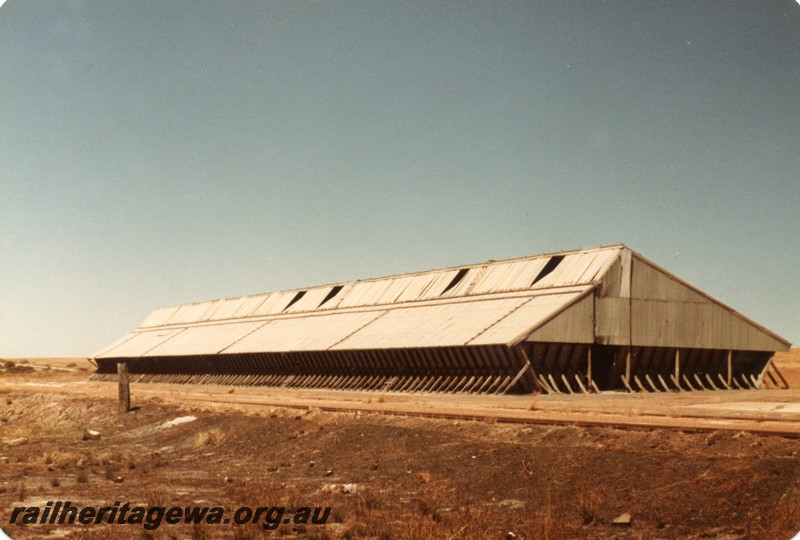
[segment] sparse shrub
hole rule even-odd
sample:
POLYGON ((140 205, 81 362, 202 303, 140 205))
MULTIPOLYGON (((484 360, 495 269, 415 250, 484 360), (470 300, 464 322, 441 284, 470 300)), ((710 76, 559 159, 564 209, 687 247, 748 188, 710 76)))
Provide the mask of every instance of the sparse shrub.
POLYGON ((81 483, 87 483, 88 481, 88 475, 86 471, 85 470, 81 470, 77 473, 76 478, 76 482, 81 483))
POLYGON ((600 510, 602 506, 602 499, 599 493, 595 490, 591 490, 587 491, 582 491, 578 497, 578 508, 584 525, 589 525, 601 523, 600 510))
POLYGON ((217 429, 210 430, 204 431, 197 434, 197 446, 216 446, 222 443, 225 438, 225 434, 221 430, 217 429))
POLYGON ((445 492, 444 485, 438 482, 434 482, 423 487, 420 492, 417 501, 419 512, 424 516, 429 516, 435 521, 441 521, 442 517, 441 509, 445 507, 445 492))
POLYGON ((50 479, 50 483, 53 488, 56 488, 60 486, 60 480, 56 477, 54 477, 50 479))
POLYGON ((372 510, 381 508, 385 506, 386 502, 383 496, 379 492, 372 490, 366 490, 359 496, 367 509, 372 510))
POLYGON ((572 538, 575 537, 568 525, 566 518, 562 510, 554 506, 552 502, 552 498, 551 489, 548 489, 544 503, 534 515, 532 520, 527 521, 523 525, 523 537, 540 538, 544 540, 556 540, 572 538))

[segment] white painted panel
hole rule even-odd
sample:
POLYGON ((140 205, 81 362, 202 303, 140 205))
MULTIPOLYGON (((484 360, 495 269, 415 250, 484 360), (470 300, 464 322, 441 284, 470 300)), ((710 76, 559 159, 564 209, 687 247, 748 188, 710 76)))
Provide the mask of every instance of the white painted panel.
POLYGON ((217 308, 214 313, 210 318, 210 320, 223 320, 233 318, 236 312, 246 301, 248 297, 240 297, 238 298, 225 299, 217 308))
POLYGON ((569 305, 560 309, 557 313, 527 336, 526 341, 539 342, 582 343, 594 343, 594 296, 589 294, 569 305))
POLYGON ((339 344, 333 349, 361 349, 384 348, 420 347, 463 345, 527 300, 525 297, 505 299, 476 301, 459 303, 446 303, 424 306, 413 306, 392 309, 339 344))
POLYGON ((321 351, 327 349, 380 316, 384 311, 330 314, 299 317, 285 317, 273 320, 224 351, 226 353, 305 351, 321 351))
POLYGON ((326 310, 326 311, 338 308, 344 299, 349 293, 353 286, 353 283, 345 283, 339 285, 343 287, 339 292, 339 293, 324 304, 318 308, 319 311, 326 310))
POLYGON ((183 328, 175 328, 171 329, 165 329, 146 331, 138 333, 133 337, 112 350, 108 351, 101 356, 106 358, 125 357, 141 357, 150 350, 183 331, 183 328))
POLYGON ((459 269, 453 269, 455 270, 439 271, 433 274, 429 283, 418 292, 417 297, 413 300, 424 300, 441 298, 444 290, 457 274, 459 269))
POLYGON ((143 322, 140 326, 140 328, 153 327, 164 325, 175 313, 178 310, 179 306, 170 306, 172 307, 159 308, 152 312, 143 322))
POLYGON ((471 294, 479 294, 517 290, 524 290, 530 288, 533 281, 544 266, 549 257, 528 260, 493 263, 476 282, 471 294))
POLYGON ((201 318, 212 306, 213 302, 201 302, 182 306, 169 321, 169 324, 187 324, 199 322, 201 318))
POLYGON ((582 283, 584 284, 594 282, 601 278, 600 272, 605 268, 612 264, 613 260, 618 257, 621 250, 618 248, 616 249, 611 249, 594 252, 594 257, 592 262, 580 277, 578 283, 582 283))
POLYGON ((223 304, 224 300, 215 300, 206 303, 207 307, 203 313, 198 317, 198 322, 202 322, 210 320, 214 315, 219 308, 223 304))
POLYGON ((100 358, 110 356, 109 353, 124 343, 136 336, 137 334, 132 332, 132 333, 127 334, 94 354, 92 357, 95 358, 100 358))
POLYGON ((390 280, 387 279, 383 280, 373 280, 356 282, 347 292, 340 302, 338 307, 342 308, 349 307, 364 306, 369 305, 389 286, 390 280))
POLYGON ((269 295, 260 306, 255 309, 253 313, 254 316, 260 316, 276 314, 280 314, 286 307, 290 301, 294 298, 298 291, 289 291, 285 292, 279 292, 269 295))
POLYGON ((246 296, 243 301, 236 310, 233 315, 233 318, 241 318, 253 316, 256 310, 270 295, 268 294, 262 294, 260 295, 246 296))
POLYGON ((217 354, 259 327, 265 324, 264 322, 237 322, 222 324, 197 326, 188 328, 182 332, 171 337, 157 346, 149 350, 144 356, 175 356, 217 354))
POLYGON ((325 297, 330 291, 332 287, 326 286, 308 289, 302 298, 283 311, 285 313, 307 312, 316 310, 325 297))
POLYGON ((574 292, 565 294, 550 294, 538 296, 528 300, 517 309, 488 328, 469 342, 470 345, 507 344, 523 338, 536 327, 577 298, 582 293, 574 292))

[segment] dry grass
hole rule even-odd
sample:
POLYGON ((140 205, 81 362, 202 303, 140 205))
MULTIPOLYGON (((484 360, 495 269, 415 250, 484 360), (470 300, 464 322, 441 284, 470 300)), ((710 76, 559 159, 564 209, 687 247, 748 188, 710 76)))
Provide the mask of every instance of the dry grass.
POLYGON ((215 447, 220 445, 225 441, 226 435, 221 429, 212 429, 200 432, 196 436, 196 446, 200 447, 211 446, 215 447))
POLYGON ((764 515, 751 511, 745 527, 744 533, 747 538, 790 538, 800 530, 800 488, 784 493, 778 503, 771 511, 764 515))
POLYGON ((578 496, 578 507, 584 525, 591 525, 601 523, 602 519, 600 514, 603 504, 603 496, 598 488, 582 490, 578 496))
MULTIPOLYGON (((258 524, 236 526, 164 527, 152 533, 153 538, 266 538, 505 538, 509 532, 520 538, 691 537, 708 534, 758 538, 789 538, 800 526, 800 490, 796 489, 798 443, 777 437, 693 434, 662 431, 642 432, 598 428, 517 426, 492 421, 436 420, 318 412, 300 416, 297 411, 278 409, 248 417, 209 406, 182 409, 160 402, 141 400, 142 409, 121 419, 110 400, 8 392, 0 400, 11 400, 14 414, 10 427, 32 441, 3 450, 0 502, 6 505, 27 497, 28 501, 70 493, 84 500, 113 500, 117 496, 145 506, 214 504, 231 510, 240 506, 331 507, 327 527, 284 525, 268 533, 258 524), (181 429, 154 431, 150 427, 191 412, 199 421, 181 429), (631 500, 636 500, 634 527, 624 530, 609 524, 610 519, 631 508, 631 500), (79 430, 65 431, 65 427, 90 425, 104 432, 98 441, 79 441, 79 430), (355 493, 322 493, 322 485, 357 483, 355 493), (733 500, 738 508, 751 508, 733 516, 715 498, 733 500), (121 485, 103 478, 124 474, 121 485)), ((110 530, 87 529, 85 539, 100 538, 110 530)))

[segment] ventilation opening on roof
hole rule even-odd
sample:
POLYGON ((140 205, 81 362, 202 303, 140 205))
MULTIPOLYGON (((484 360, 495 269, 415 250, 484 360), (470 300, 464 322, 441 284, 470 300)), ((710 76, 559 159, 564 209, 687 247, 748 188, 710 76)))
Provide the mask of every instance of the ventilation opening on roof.
POLYGON ((290 307, 297 302, 305 295, 307 291, 303 290, 304 291, 299 291, 294 297, 287 305, 284 309, 283 311, 285 311, 290 307))
POLYGON ((464 277, 467 273, 469 269, 460 269, 458 272, 447 286, 442 292, 441 295, 447 292, 458 284, 464 277))
POLYGON ((342 285, 338 285, 333 287, 319 305, 318 307, 320 307, 333 298, 342 290, 343 286, 342 285))
POLYGON ((565 256, 562 255, 551 257, 533 281, 531 287, 549 274, 554 271, 557 266, 561 263, 565 256))

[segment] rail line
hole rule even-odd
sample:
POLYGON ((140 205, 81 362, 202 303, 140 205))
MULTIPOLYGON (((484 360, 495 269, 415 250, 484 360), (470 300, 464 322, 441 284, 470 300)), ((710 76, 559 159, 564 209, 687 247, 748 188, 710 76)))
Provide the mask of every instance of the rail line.
MULTIPOLYGON (((597 427, 602 426, 629 429, 666 429, 697 432, 726 431, 743 431, 757 434, 800 437, 800 390, 783 390, 695 392, 651 394, 607 393, 584 395, 503 396, 464 394, 389 393, 357 391, 278 389, 205 385, 201 387, 190 385, 149 383, 131 385, 132 401, 158 399, 173 403, 197 405, 206 404, 238 409, 286 408, 344 413, 381 414, 456 419, 467 419, 494 422, 597 427)), ((68 382, 59 384, 30 382, 22 384, 0 383, 0 392, 61 392, 96 397, 113 398, 117 391, 116 385, 100 382, 68 382)))

